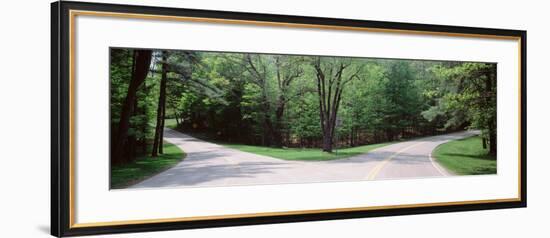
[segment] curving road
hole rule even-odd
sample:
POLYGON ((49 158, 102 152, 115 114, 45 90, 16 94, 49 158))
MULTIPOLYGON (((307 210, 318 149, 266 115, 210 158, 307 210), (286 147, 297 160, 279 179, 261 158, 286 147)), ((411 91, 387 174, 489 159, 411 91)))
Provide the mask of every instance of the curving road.
POLYGON ((244 152, 201 140, 170 129, 165 129, 165 140, 178 146, 187 153, 186 159, 173 167, 133 186, 130 188, 148 188, 182 186, 190 187, 203 186, 224 186, 295 183, 392 179, 415 177, 419 178, 448 176, 452 175, 432 160, 431 153, 438 145, 450 141, 476 135, 478 131, 467 131, 437 136, 428 137, 397 143, 376 149, 368 153, 344 159, 337 160, 312 162, 306 161, 288 161, 244 152))

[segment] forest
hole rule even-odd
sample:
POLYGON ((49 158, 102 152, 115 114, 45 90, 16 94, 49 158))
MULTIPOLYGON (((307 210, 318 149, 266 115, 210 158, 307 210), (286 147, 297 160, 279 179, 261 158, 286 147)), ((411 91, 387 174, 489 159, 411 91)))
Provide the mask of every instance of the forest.
POLYGON ((480 129, 483 148, 487 148, 490 155, 495 156, 497 143, 496 128, 496 64, 492 63, 319 56, 213 52, 195 51, 110 48, 110 84, 111 164, 116 165, 127 163, 144 154, 154 157, 163 153, 163 128, 169 126, 182 132, 211 141, 282 148, 315 148, 331 154, 336 148, 344 148, 439 134, 468 129, 480 129))

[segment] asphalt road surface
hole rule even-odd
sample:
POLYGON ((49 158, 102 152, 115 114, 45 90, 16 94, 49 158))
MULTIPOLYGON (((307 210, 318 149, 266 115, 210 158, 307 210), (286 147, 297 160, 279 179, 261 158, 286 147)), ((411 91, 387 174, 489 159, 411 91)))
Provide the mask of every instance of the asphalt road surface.
POLYGON ((175 166, 135 185, 130 188, 151 188, 183 186, 187 187, 251 185, 268 184, 299 183, 348 181, 414 178, 453 176, 434 161, 431 156, 431 152, 439 145, 446 142, 475 135, 480 132, 474 131, 467 131, 423 138, 396 143, 373 150, 368 153, 343 159, 327 161, 290 161, 244 152, 201 140, 170 129, 165 129, 165 140, 178 146, 188 155, 184 160, 175 166))

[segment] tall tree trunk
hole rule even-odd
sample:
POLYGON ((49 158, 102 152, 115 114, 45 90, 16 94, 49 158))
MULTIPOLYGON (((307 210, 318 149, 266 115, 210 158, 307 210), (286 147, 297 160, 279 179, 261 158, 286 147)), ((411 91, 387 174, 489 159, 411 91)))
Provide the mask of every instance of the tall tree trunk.
POLYGON ((162 50, 162 68, 160 88, 158 103, 156 125, 152 151, 152 157, 157 157, 160 152, 162 154, 163 135, 164 123, 164 114, 166 94, 167 69, 167 62, 166 64, 167 56, 167 52, 162 50))
MULTIPOLYGON (((136 156, 137 140, 135 130, 134 133, 128 137, 128 142, 126 143, 127 147, 127 152, 125 162, 131 162, 136 156)), ((138 105, 138 99, 137 95, 134 99, 134 101, 132 116, 136 116, 137 115, 138 105)))
MULTIPOLYGON (((496 107, 496 64, 492 64, 486 75, 486 91, 489 95, 486 97, 487 103, 488 108, 492 107, 496 107)), ((497 152, 497 148, 496 119, 496 113, 489 116, 488 124, 489 142, 489 153, 496 156, 497 152)))
POLYGON ((283 96, 280 96, 279 99, 278 105, 276 109, 275 116, 275 127, 273 131, 273 142, 276 147, 282 147, 283 141, 282 131, 284 126, 283 125, 283 119, 285 107, 286 105, 285 100, 283 96))
POLYGON ((128 88, 128 92, 124 101, 121 112, 119 124, 117 131, 116 139, 112 145, 112 160, 116 165, 122 162, 123 153, 124 149, 124 143, 126 142, 128 129, 129 129, 129 123, 130 115, 133 110, 133 103, 136 96, 136 92, 139 87, 144 81, 149 71, 152 55, 151 50, 135 50, 135 54, 136 60, 135 68, 132 73, 132 77, 128 88))
POLYGON ((159 141, 159 145, 158 150, 159 154, 164 154, 163 149, 163 144, 164 132, 166 113, 166 78, 164 78, 164 87, 162 99, 162 116, 160 134, 159 141))
POLYGON ((264 136, 264 145, 267 146, 271 146, 273 142, 274 129, 271 117, 271 107, 267 94, 267 86, 265 81, 265 77, 261 80, 262 82, 262 90, 263 112, 264 128, 263 132, 264 136))
POLYGON ((349 143, 350 147, 353 147, 355 144, 354 138, 354 134, 355 130, 354 131, 354 126, 351 126, 350 130, 349 139, 349 143))
POLYGON ((320 121, 323 138, 323 144, 322 149, 326 152, 332 152, 333 146, 333 140, 335 132, 336 121, 344 85, 357 75, 357 73, 351 76, 346 80, 344 82, 342 78, 344 70, 347 66, 342 63, 333 71, 337 72, 334 76, 329 73, 333 70, 330 70, 328 75, 323 71, 319 57, 314 64, 317 80, 317 89, 319 97, 320 117, 320 121))
MULTIPOLYGON (((489 130, 489 153, 492 155, 496 155, 497 153, 497 141, 496 128, 493 128, 489 130)), ((492 122, 490 125, 491 127, 495 127, 492 122)))
POLYGON ((266 146, 271 146, 273 141, 272 140, 274 132, 274 130, 273 125, 269 116, 269 114, 265 113, 264 114, 264 120, 263 139, 263 145, 266 146))
POLYGON ((174 111, 174 115, 176 122, 176 127, 177 129, 180 125, 180 121, 177 113, 175 112, 174 111))
MULTIPOLYGON (((136 138, 135 131, 133 134, 128 137, 128 142, 124 144, 126 148, 124 157, 124 162, 127 163, 131 162, 136 156, 136 138)), ((136 91, 136 95, 134 98, 132 111, 131 116, 133 117, 137 115, 138 106, 137 108, 138 100, 138 96, 136 91)), ((136 51, 132 52, 132 59, 131 72, 135 71, 135 67, 136 59, 135 52, 136 51)))
MULTIPOLYGON (((142 154, 147 154, 147 132, 149 124, 148 125, 147 105, 148 104, 144 103, 140 111, 142 116, 144 119, 141 124, 140 128, 142 135, 141 141, 140 142, 141 150, 142 154)), ((149 93, 146 82, 144 82, 143 89, 144 97, 147 98, 149 93)))

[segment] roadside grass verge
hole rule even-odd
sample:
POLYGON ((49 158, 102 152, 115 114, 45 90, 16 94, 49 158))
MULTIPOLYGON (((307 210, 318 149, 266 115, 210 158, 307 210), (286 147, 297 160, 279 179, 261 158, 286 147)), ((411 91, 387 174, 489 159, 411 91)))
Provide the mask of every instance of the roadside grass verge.
POLYGON ((366 153, 374 149, 391 144, 391 142, 386 143, 374 144, 335 150, 331 153, 324 152, 320 149, 316 148, 276 148, 268 147, 237 144, 223 144, 224 146, 246 152, 287 160, 316 161, 320 161, 340 159, 366 153))
POLYGON ((496 174, 497 170, 497 162, 495 157, 488 154, 488 149, 482 149, 482 140, 480 136, 475 136, 445 143, 438 146, 431 155, 436 159, 437 163, 438 162, 447 169, 452 172, 459 175, 471 175, 492 174, 496 174))
POLYGON ((164 153, 155 158, 149 155, 141 157, 128 164, 117 166, 111 166, 111 179, 110 181, 111 189, 118 189, 127 187, 135 184, 161 172, 175 165, 185 157, 185 153, 175 145, 164 141, 163 146, 164 153))

